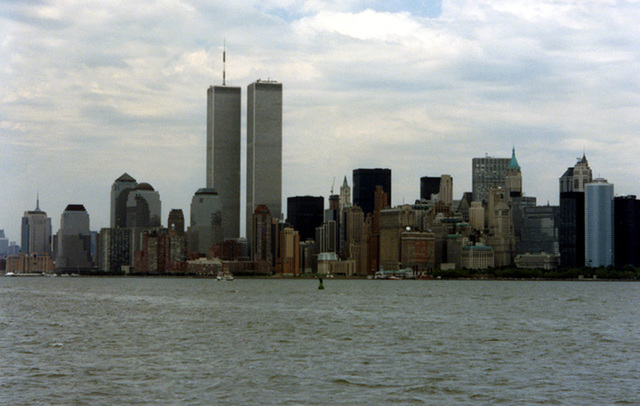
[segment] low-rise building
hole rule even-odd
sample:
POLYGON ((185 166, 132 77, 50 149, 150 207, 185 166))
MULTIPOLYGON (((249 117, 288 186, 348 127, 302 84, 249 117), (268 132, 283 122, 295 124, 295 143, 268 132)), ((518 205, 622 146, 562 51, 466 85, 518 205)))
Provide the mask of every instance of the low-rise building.
POLYGON ((461 264, 462 268, 473 269, 486 269, 494 266, 494 255, 493 248, 489 246, 475 245, 471 245, 462 247, 461 254, 461 264))

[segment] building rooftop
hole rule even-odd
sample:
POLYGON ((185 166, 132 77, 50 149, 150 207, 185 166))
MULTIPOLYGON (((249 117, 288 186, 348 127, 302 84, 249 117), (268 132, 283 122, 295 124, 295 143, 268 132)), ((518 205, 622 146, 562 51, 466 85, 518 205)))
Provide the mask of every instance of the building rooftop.
POLYGON ((65 209, 65 211, 86 211, 85 207, 81 204, 69 204, 65 209))
POLYGON ((201 188, 196 191, 195 195, 218 195, 218 192, 213 188, 201 188))
POLYGON ((135 189, 136 190, 143 190, 154 191, 154 189, 149 183, 143 182, 144 183, 140 183, 135 189))
POLYGON ((122 175, 117 179, 116 178, 116 182, 136 182, 136 180, 127 173, 125 173, 122 175))

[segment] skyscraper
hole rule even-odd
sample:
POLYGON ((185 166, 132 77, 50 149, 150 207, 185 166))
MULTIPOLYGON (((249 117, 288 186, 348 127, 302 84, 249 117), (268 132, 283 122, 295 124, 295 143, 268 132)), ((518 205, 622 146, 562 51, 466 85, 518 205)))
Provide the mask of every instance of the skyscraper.
POLYGON ((247 158, 246 229, 248 241, 251 241, 251 219, 256 207, 261 204, 266 205, 274 218, 282 218, 282 84, 274 81, 258 81, 248 85, 247 104, 247 158))
POLYGON ((221 204, 219 196, 215 189, 203 188, 196 191, 192 199, 190 211, 191 212, 190 225, 187 232, 188 236, 188 247, 190 251, 200 254, 204 254, 217 243, 223 242, 221 219, 221 204))
POLYGON ((608 266, 613 265, 614 253, 614 236, 613 209, 614 187, 604 179, 599 178, 585 185, 585 266, 592 267, 608 266))
MULTIPOLYGON (((487 156, 483 158, 472 158, 472 181, 473 201, 482 201, 488 199, 489 190, 493 187, 505 187, 505 181, 511 160, 510 158, 494 158, 487 156)), ((514 156, 515 159, 515 151, 514 156)))
POLYGON ((240 132, 241 112, 241 88, 223 86, 209 86, 207 93, 207 146, 206 169, 206 188, 211 189, 215 188, 218 192, 222 206, 221 219, 224 232, 224 238, 239 238, 240 218, 240 191, 241 177, 240 173, 241 149, 241 136, 240 132))
POLYGON ((60 229, 57 235, 56 270, 64 272, 68 272, 89 271, 92 265, 91 246, 91 236, 89 219, 89 215, 83 205, 79 204, 69 204, 61 216, 60 229))
POLYGON ((348 184, 346 176, 345 175, 342 186, 340 188, 340 208, 341 212, 345 207, 350 207, 351 205, 351 189, 348 184))
POLYGON ((614 246, 615 256, 614 263, 617 268, 621 268, 627 265, 640 266, 640 234, 640 202, 634 194, 627 196, 615 197, 614 202, 614 246))
POLYGON ((431 196, 439 193, 440 187, 441 177, 436 177, 424 176, 420 178, 420 199, 427 200, 431 200, 431 196))
POLYGON ((46 212, 40 210, 39 205, 39 199, 38 197, 35 211, 25 211, 22 220, 21 233, 21 251, 27 253, 51 253, 51 218, 47 217, 46 212))
POLYGON ((127 227, 126 220, 127 222, 127 207, 128 193, 139 185, 133 177, 125 173, 113 182, 111 193, 111 221, 110 219, 111 228, 122 228, 127 227))
POLYGON ((161 203, 159 193, 148 183, 141 183, 133 189, 127 192, 126 210, 126 227, 148 228, 161 226, 161 203))
POLYGON ((592 173, 585 155, 583 154, 574 167, 569 167, 559 179, 560 199, 560 207, 558 231, 558 238, 560 257, 560 266, 564 268, 581 267, 585 265, 585 185, 592 181, 592 173))
POLYGON ((293 228, 299 232, 300 238, 303 242, 309 239, 314 239, 315 235, 315 229, 323 224, 324 197, 320 196, 296 196, 287 198, 287 221, 293 228))
POLYGON ((382 191, 388 195, 387 204, 391 203, 391 169, 385 168, 376 168, 374 169, 357 169, 353 170, 353 204, 361 207, 365 215, 374 212, 374 207, 375 195, 377 186, 382 186, 382 191))

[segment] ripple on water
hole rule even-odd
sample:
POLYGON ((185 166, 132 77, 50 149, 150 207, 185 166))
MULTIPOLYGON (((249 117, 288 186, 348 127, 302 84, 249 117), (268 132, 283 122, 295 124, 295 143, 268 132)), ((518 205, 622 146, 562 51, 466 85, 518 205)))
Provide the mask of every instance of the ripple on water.
POLYGON ((636 345, 640 330, 640 284, 455 281, 415 281, 398 284, 335 280, 325 281, 325 291, 317 291, 317 281, 293 280, 238 280, 226 285, 207 280, 112 278, 51 278, 47 281, 14 279, 0 297, 0 359, 3 376, 0 382, 0 404, 187 404, 307 404, 568 404, 597 405, 606 403, 635 404, 640 371, 636 345), (591 297, 598 297, 597 306, 591 306, 591 297))

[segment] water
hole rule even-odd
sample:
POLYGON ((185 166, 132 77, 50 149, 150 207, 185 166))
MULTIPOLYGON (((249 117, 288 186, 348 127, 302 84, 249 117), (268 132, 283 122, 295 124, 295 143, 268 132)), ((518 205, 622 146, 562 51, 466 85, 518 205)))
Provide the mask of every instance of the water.
POLYGON ((640 400, 640 283, 593 282, 418 281, 325 280, 325 290, 318 290, 316 280, 239 280, 227 282, 204 279, 118 278, 0 278, 0 405, 248 405, 411 404, 456 405, 535 404, 581 405, 638 404, 640 400))

